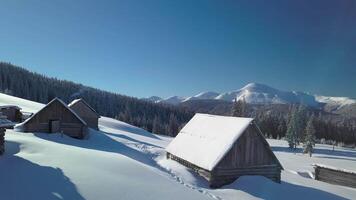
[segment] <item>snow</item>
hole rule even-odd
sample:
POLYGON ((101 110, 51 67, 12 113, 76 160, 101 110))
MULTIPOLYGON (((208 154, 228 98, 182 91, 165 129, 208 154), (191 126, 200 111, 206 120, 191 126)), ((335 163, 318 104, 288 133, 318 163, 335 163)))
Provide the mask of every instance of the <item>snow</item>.
POLYGON ((233 101, 238 100, 244 98, 247 103, 256 104, 288 104, 301 103, 310 106, 315 107, 319 107, 319 102, 316 101, 314 96, 306 93, 301 92, 287 91, 282 91, 268 86, 263 84, 255 83, 251 83, 236 91, 229 92, 220 94, 218 97, 214 98, 218 100, 233 101))
POLYGON ((164 103, 169 104, 176 105, 184 101, 185 97, 173 96, 171 97, 169 97, 165 99, 157 101, 157 103, 164 103))
MULTIPOLYGON (((290 151, 286 142, 279 140, 267 140, 285 169, 282 173, 282 183, 278 184, 260 176, 243 176, 231 184, 219 189, 210 189, 206 181, 191 170, 174 161, 165 159, 165 149, 173 138, 151 134, 144 130, 110 118, 102 117, 99 121, 100 131, 90 130, 90 137, 86 140, 79 140, 57 134, 33 133, 23 133, 7 130, 5 137, 6 152, 0 159, 0 199, 13 200, 43 199, 56 200, 61 199, 92 200, 103 199, 107 200, 128 199, 222 199, 230 200, 241 199, 291 199, 321 199, 325 200, 338 199, 353 199, 356 195, 356 189, 329 184, 312 179, 313 173, 313 163, 349 170, 356 170, 356 150, 336 147, 334 151, 330 145, 317 145, 313 157, 302 154, 302 149, 298 148, 296 153, 290 151)), ((37 111, 44 105, 0 94, 0 103, 17 105, 28 110, 37 111)))
POLYGON ((75 104, 82 100, 83 99, 76 99, 74 100, 68 104, 68 107, 70 107, 75 104))
POLYGON ((315 97, 317 101, 321 102, 322 103, 328 104, 332 106, 336 106, 337 108, 335 109, 339 109, 345 106, 353 104, 356 104, 356 100, 351 98, 345 97, 336 97, 320 96, 316 95, 315 97))
POLYGON ((232 102, 244 98, 247 103, 256 104, 292 104, 299 103, 307 105, 313 107, 320 107, 320 102, 316 100, 315 96, 304 92, 286 91, 279 90, 263 84, 257 83, 250 83, 242 88, 237 90, 223 93, 220 94, 215 92, 203 92, 193 96, 187 98, 175 96, 156 102, 162 102, 176 105, 182 102, 193 100, 219 100, 232 102))
POLYGON ((211 171, 231 148, 236 140, 238 139, 253 120, 252 118, 247 118, 229 117, 213 115, 203 114, 198 113, 191 119, 175 138, 167 147, 166 151, 176 156, 207 170, 211 171))
POLYGON ((184 102, 192 100, 208 100, 215 99, 219 94, 220 93, 212 92, 204 92, 200 93, 194 96, 186 98, 183 102, 184 102))
POLYGON ((339 168, 332 166, 325 165, 321 164, 319 164, 315 163, 317 164, 312 164, 312 166, 317 167, 325 168, 333 170, 347 173, 354 174, 356 175, 356 171, 353 171, 345 169, 339 168))
POLYGON ((29 112, 33 113, 44 107, 44 104, 39 103, 23 99, 0 93, 0 106, 13 105, 15 105, 21 108, 23 112, 29 112))
POLYGON ((142 100, 143 100, 155 103, 157 103, 162 100, 163 100, 163 99, 157 96, 150 96, 152 97, 142 98, 142 100))

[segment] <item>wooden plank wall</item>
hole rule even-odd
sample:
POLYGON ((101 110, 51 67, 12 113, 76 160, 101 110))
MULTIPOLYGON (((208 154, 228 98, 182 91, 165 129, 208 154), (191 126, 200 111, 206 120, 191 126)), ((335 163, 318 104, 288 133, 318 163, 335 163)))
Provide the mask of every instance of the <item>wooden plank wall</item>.
POLYGON ((94 129, 98 130, 98 115, 85 105, 85 103, 81 102, 81 101, 71 106, 70 108, 74 111, 86 122, 89 127, 94 129))
POLYGON ((342 171, 328 168, 325 167, 315 166, 315 179, 321 181, 329 183, 334 184, 351 187, 356 188, 356 175, 355 173, 347 172, 342 171))

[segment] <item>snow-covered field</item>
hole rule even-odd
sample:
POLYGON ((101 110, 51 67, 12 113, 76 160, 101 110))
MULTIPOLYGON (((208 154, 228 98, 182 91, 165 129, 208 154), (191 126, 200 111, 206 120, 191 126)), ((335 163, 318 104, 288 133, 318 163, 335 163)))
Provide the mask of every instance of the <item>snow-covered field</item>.
MULTIPOLYGON (((331 147, 326 145, 317 145, 316 152, 311 159, 306 155, 290 152, 285 141, 269 140, 273 150, 281 162, 285 169, 282 173, 282 184, 277 184, 263 177, 253 176, 242 177, 233 183, 220 189, 209 189, 206 182, 187 168, 173 161, 166 159, 164 149, 170 142, 172 138, 152 134, 138 128, 110 118, 102 117, 99 122, 101 131, 91 130, 89 140, 79 140, 56 134, 34 133, 23 133, 6 130, 6 154, 0 157, 0 199, 9 200, 36 199, 76 199, 108 200, 127 199, 285 199, 356 199, 356 189, 316 181, 311 178, 313 169, 311 165, 317 163, 352 170, 356 170, 356 150, 337 148, 333 152, 331 147)), ((15 104, 27 111, 36 111, 44 105, 0 94, 0 104, 15 104)))

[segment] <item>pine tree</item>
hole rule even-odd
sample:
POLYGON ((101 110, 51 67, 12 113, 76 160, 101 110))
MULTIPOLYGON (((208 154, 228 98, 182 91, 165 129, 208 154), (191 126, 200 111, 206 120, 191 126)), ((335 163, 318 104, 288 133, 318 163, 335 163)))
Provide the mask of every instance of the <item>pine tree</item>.
POLYGON ((174 114, 170 114, 170 117, 168 127, 168 135, 173 136, 175 136, 178 132, 178 127, 179 127, 176 116, 174 114))
POLYGON ((286 135, 286 139, 289 145, 289 147, 294 149, 295 150, 296 150, 297 140, 297 125, 298 127, 297 120, 297 113, 296 109, 293 109, 291 112, 291 117, 288 124, 287 129, 286 135))
POLYGON ((297 124, 296 128, 297 138, 296 143, 297 141, 297 145, 304 140, 305 134, 305 130, 307 123, 307 116, 306 107, 302 105, 301 104, 298 108, 296 119, 297 124))
POLYGON ((156 116, 153 121, 152 130, 152 132, 156 134, 160 134, 161 132, 161 126, 159 118, 156 116))
POLYGON ((307 124, 307 126, 305 132, 306 135, 305 136, 303 145, 304 153, 309 153, 310 158, 312 155, 313 149, 315 145, 315 130, 313 122, 314 122, 314 116, 312 115, 309 120, 307 124))
POLYGON ((232 112, 232 116, 237 117, 246 117, 247 115, 247 105, 245 99, 246 98, 241 98, 243 99, 235 100, 234 102, 232 112))

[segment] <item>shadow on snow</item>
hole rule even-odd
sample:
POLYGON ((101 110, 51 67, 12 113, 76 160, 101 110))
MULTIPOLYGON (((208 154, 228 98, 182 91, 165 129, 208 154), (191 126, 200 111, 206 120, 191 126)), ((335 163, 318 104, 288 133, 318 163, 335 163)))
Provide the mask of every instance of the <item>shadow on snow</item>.
MULTIPOLYGON (((153 167, 157 167, 157 163, 150 157, 146 154, 142 152, 132 148, 122 143, 117 141, 110 137, 104 132, 91 130, 90 134, 90 138, 87 140, 82 140, 71 138, 66 136, 62 137, 58 137, 59 134, 35 133, 34 135, 42 139, 62 144, 74 146, 87 149, 107 152, 112 153, 116 153, 132 159, 139 162, 153 167)), ((114 134, 115 137, 118 137, 118 134, 114 134)), ((125 138, 128 139, 127 135, 125 138)), ((134 139, 131 138, 133 142, 134 139)), ((150 143, 149 145, 153 146, 150 143)))
MULTIPOLYGON (((249 176, 247 177, 241 177, 232 184, 225 186, 224 189, 234 189, 243 191, 251 195, 264 199, 300 199, 302 194, 304 199, 322 199, 326 200, 331 199, 346 199, 337 195, 318 189, 297 185, 282 181, 282 184, 275 183, 264 177, 256 176, 249 176)), ((91 135, 89 140, 79 140, 67 137, 62 138, 57 135, 53 137, 49 134, 39 133, 34 134, 39 138, 63 144, 75 146, 88 149, 120 154, 146 165, 157 168, 159 170, 167 172, 168 171, 161 167, 146 153, 136 150, 121 143, 108 136, 112 133, 105 134, 104 132, 92 131, 90 135, 91 135)), ((197 186, 208 189, 208 185, 206 181, 201 181, 204 180, 189 169, 187 170, 196 178, 202 180, 197 182, 197 186)), ((274 147, 273 151, 291 151, 288 147, 284 148, 274 147)), ((141 142, 126 136, 119 136, 115 134, 112 135, 116 137, 120 137, 133 141, 141 142)), ((146 144, 152 146, 151 144, 146 144)))
POLYGON ((0 199, 12 200, 33 199, 44 199, 49 200, 70 199, 84 200, 84 199, 77 190, 76 186, 71 181, 68 177, 65 176, 61 169, 39 165, 17 156, 15 154, 19 152, 20 148, 18 143, 6 141, 5 144, 6 151, 4 155, 0 157, 0 184, 1 190, 0 195, 0 199))
MULTIPOLYGON (((356 151, 352 150, 351 149, 347 151, 337 150, 338 149, 333 150, 329 149, 325 149, 315 148, 313 154, 323 154, 329 156, 336 156, 345 157, 356 158, 356 151)), ((280 152, 297 153, 301 153, 303 152, 302 148, 298 147, 295 151, 288 147, 274 146, 272 147, 271 147, 273 151, 280 152)), ((318 157, 317 155, 316 157, 318 157)))

